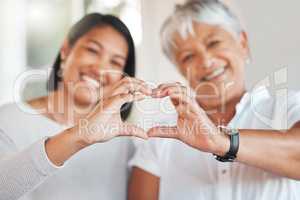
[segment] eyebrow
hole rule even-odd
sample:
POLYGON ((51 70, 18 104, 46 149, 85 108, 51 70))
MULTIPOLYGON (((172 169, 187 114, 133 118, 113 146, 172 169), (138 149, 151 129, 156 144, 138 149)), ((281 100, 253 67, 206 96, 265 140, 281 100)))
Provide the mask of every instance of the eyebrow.
POLYGON ((90 39, 87 41, 95 44, 100 48, 103 49, 103 45, 97 41, 92 39, 90 39))
POLYGON ((213 32, 212 32, 206 37, 205 37, 204 41, 206 41, 211 38, 219 35, 217 34, 219 33, 213 32))
MULTIPOLYGON (((90 39, 87 41, 93 43, 99 47, 99 48, 104 49, 104 46, 102 44, 95 40, 91 39, 90 39)), ((122 55, 118 54, 114 54, 116 55, 113 57, 119 58, 125 60, 127 59, 122 55)))

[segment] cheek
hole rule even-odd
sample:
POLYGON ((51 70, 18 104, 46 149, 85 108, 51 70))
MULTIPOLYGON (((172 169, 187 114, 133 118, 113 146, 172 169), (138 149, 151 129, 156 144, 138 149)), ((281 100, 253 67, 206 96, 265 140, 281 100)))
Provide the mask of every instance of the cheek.
POLYGON ((83 52, 77 52, 71 55, 70 55, 63 66, 63 79, 67 81, 78 81, 80 77, 80 72, 86 70, 88 70, 88 66, 92 65, 97 62, 96 61, 92 56, 90 56, 83 52))
POLYGON ((240 52, 236 49, 224 49, 224 50, 219 52, 218 57, 227 62, 231 70, 236 73, 237 72, 242 71, 240 70, 244 68, 244 61, 243 57, 240 52))
POLYGON ((179 70, 183 76, 187 79, 192 79, 196 77, 200 77, 205 75, 205 70, 198 62, 194 61, 187 64, 180 66, 179 65, 179 70))
POLYGON ((63 67, 63 78, 64 82, 75 81, 77 81, 79 78, 79 66, 72 62, 73 63, 68 62, 70 63, 66 63, 63 67))
POLYGON ((242 78, 240 77, 244 76, 244 72, 245 64, 244 60, 237 54, 235 54, 234 56, 233 54, 231 61, 232 59, 232 68, 233 72, 237 79, 238 78, 242 78))
POLYGON ((109 83, 109 84, 113 84, 117 82, 123 78, 123 72, 121 71, 119 72, 118 72, 111 74, 108 75, 109 83))
POLYGON ((183 65, 177 64, 177 68, 181 74, 185 77, 187 77, 188 71, 189 71, 189 67, 183 65))
POLYGON ((232 87, 236 88, 236 91, 240 90, 237 88, 242 87, 244 87, 245 75, 245 65, 244 60, 241 54, 237 51, 232 50, 228 50, 223 54, 224 58, 225 59, 226 59, 229 65, 228 72, 227 81, 233 82, 234 84, 235 85, 231 87, 232 90, 232 87))

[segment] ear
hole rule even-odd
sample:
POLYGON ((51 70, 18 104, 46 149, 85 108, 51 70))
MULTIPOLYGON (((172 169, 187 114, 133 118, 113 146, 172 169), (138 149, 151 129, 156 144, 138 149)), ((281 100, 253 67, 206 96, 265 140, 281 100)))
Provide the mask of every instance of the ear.
POLYGON ((70 47, 69 43, 67 39, 65 39, 62 46, 60 50, 60 56, 62 61, 66 60, 70 52, 70 47))
POLYGON ((249 46, 248 37, 247 33, 244 30, 242 33, 241 31, 239 38, 240 36, 240 43, 243 53, 245 59, 247 59, 251 57, 250 55, 251 55, 249 46))

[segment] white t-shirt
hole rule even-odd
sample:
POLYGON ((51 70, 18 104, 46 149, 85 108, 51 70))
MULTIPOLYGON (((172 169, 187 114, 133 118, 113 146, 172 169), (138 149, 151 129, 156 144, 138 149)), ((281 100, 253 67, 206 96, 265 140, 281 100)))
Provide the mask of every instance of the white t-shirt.
POLYGON ((51 163, 47 157, 45 150, 44 142, 47 137, 57 134, 65 128, 53 121, 39 114, 29 107, 26 107, 28 111, 36 114, 30 114, 21 110, 14 104, 4 105, 0 110, 0 199, 11 200, 18 199, 19 196, 23 200, 88 200, 98 199, 113 200, 125 200, 126 196, 128 172, 128 161, 133 154, 134 146, 130 138, 118 138, 114 139, 109 142, 94 145, 83 150, 74 156, 61 167, 57 167, 51 163))
MULTIPOLYGON (((138 149, 129 164, 131 166, 136 166, 156 176, 160 177, 160 200, 211 200, 215 199, 242 200, 263 200, 276 199, 285 200, 300 199, 300 182, 275 175, 257 168, 238 163, 224 163, 216 161, 212 155, 192 148, 180 141, 168 139, 153 139, 144 143, 137 143, 138 149)), ((300 120, 300 94, 290 93, 287 98, 280 96, 274 99, 265 88, 261 88, 251 93, 246 93, 236 108, 236 114, 229 124, 232 128, 249 129, 286 129, 290 127, 300 120)), ((157 113, 154 120, 147 124, 147 128, 160 123, 176 124, 177 117, 175 111, 164 114, 161 119, 157 113)), ((147 117, 151 118, 151 115, 143 115, 138 116, 139 124, 146 124, 140 121, 150 121, 147 117)), ((155 104, 154 109, 160 109, 167 106, 155 104)), ((144 105, 139 105, 139 111, 144 105)))

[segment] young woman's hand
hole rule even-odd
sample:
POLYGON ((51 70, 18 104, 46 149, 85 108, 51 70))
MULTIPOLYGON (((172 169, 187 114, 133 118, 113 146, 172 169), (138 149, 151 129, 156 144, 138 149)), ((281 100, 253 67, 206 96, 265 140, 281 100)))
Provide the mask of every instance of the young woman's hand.
POLYGON ((45 144, 46 150, 48 157, 55 165, 60 166, 73 155, 82 149, 93 144, 107 141, 118 136, 135 136, 145 139, 149 138, 144 130, 132 124, 122 121, 120 113, 120 110, 123 104, 134 101, 139 101, 145 98, 145 96, 151 95, 152 91, 144 82, 133 78, 126 78, 118 82, 114 87, 114 88, 110 95, 103 97, 95 108, 85 119, 81 119, 76 126, 66 130, 59 134, 48 139, 45 144))
POLYGON ((161 98, 169 96, 178 114, 177 126, 171 127, 154 127, 148 131, 148 136, 153 137, 172 138, 177 139, 187 144, 192 147, 205 152, 209 152, 217 154, 221 154, 229 149, 229 141, 226 135, 220 134, 218 129, 208 117, 205 112, 198 104, 195 99, 191 97, 188 93, 188 89, 179 83, 171 83, 169 84, 163 84, 154 90, 153 91, 153 98, 161 98))
POLYGON ((134 125, 127 122, 123 122, 121 118, 120 111, 123 104, 130 102, 143 100, 145 96, 149 96, 152 94, 152 90, 148 87, 145 82, 134 78, 125 77, 127 78, 124 78, 114 85, 111 94, 111 96, 101 99, 99 103, 93 111, 89 115, 86 119, 81 119, 77 126, 78 132, 88 144, 92 144, 107 141, 115 137, 120 136, 135 136, 145 139, 149 138, 144 130, 134 125))

